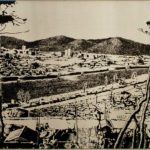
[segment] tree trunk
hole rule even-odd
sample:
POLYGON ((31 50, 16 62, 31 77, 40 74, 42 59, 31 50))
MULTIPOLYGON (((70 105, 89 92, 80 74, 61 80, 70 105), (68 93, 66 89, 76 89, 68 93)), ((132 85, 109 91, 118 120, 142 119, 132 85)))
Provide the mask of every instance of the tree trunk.
MULTIPOLYGON (((149 103, 149 97, 147 98, 147 100, 144 106, 144 110, 142 114, 141 125, 140 125, 140 142, 139 142, 139 148, 144 148, 144 134, 145 134, 144 123, 145 121, 146 110, 147 110, 148 104, 149 103)), ((149 92, 148 92, 149 93, 149 92)), ((148 95, 149 95, 149 94, 148 95)))
POLYGON ((141 109, 142 106, 144 102, 149 101, 146 99, 149 99, 149 87, 150 75, 150 71, 149 73, 150 69, 149 67, 148 74, 147 84, 146 91, 146 95, 145 99, 140 102, 138 107, 137 108, 132 114, 129 118, 124 127, 124 129, 123 127, 119 134, 115 144, 114 147, 115 148, 119 148, 122 141, 122 139, 124 135, 125 132, 130 124, 132 120, 141 109))

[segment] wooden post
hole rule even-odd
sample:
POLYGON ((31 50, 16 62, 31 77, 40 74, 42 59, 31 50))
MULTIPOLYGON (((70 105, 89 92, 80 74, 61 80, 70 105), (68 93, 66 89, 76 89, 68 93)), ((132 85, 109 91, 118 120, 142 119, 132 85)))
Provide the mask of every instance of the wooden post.
POLYGON ((77 102, 75 100, 75 122, 76 136, 76 142, 78 145, 78 117, 77 106, 77 102))

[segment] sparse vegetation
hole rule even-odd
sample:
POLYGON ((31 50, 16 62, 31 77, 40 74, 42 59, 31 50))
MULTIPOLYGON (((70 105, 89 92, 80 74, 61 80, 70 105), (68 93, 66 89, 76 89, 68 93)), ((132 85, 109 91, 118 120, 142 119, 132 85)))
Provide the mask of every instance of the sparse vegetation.
POLYGON ((43 96, 47 96, 52 95, 64 93, 78 90, 83 89, 83 85, 86 80, 87 84, 87 88, 96 87, 94 86, 104 85, 104 79, 107 74, 108 79, 107 84, 109 84, 113 82, 113 75, 116 74, 117 76, 117 78, 123 78, 123 77, 127 79, 132 77, 131 76, 132 72, 137 72, 137 75, 145 74, 147 71, 146 67, 141 69, 137 68, 139 69, 123 70, 111 71, 104 73, 98 73, 88 74, 84 74, 84 76, 80 75, 79 74, 77 80, 73 81, 68 80, 64 79, 61 77, 58 79, 37 80, 27 81, 21 82, 3 83, 3 97, 5 101, 9 101, 12 99, 17 99, 17 97, 16 93, 21 89, 22 89, 25 91, 29 91, 31 98, 35 98, 43 96), (9 93, 11 94, 6 94, 9 93))

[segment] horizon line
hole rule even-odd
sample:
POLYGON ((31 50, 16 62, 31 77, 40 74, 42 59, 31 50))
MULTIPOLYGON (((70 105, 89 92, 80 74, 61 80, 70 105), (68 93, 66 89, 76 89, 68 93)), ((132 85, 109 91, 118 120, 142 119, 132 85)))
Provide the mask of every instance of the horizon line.
POLYGON ((59 37, 63 36, 61 37, 71 38, 75 40, 106 40, 112 38, 122 38, 128 40, 130 40, 134 42, 146 45, 150 45, 150 44, 147 44, 140 42, 134 40, 129 38, 125 38, 120 36, 113 36, 101 38, 75 38, 71 36, 63 35, 59 35, 51 36, 43 38, 32 40, 28 40, 30 41, 20 38, 18 38, 14 36, 4 35, 0 35, 0 39, 1 41, 1 37, 9 37, 14 38, 20 40, 22 40, 26 42, 33 42, 41 40, 44 40, 50 38, 59 37))

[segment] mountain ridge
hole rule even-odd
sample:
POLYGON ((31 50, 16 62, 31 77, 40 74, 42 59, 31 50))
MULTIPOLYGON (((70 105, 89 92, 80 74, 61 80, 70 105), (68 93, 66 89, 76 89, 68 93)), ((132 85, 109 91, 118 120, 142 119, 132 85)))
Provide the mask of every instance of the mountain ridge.
POLYGON ((27 41, 19 39, 13 37, 5 36, 0 36, 1 40, 1 46, 7 48, 11 49, 14 48, 19 49, 23 46, 21 45, 26 45, 28 49, 29 48, 38 48, 42 51, 64 51, 64 50, 69 48, 73 50, 74 51, 93 52, 96 53, 113 54, 122 55, 150 55, 150 45, 137 42, 127 39, 120 37, 112 37, 101 39, 77 39, 61 35, 60 36, 56 36, 43 39, 39 40, 31 41, 27 41))

